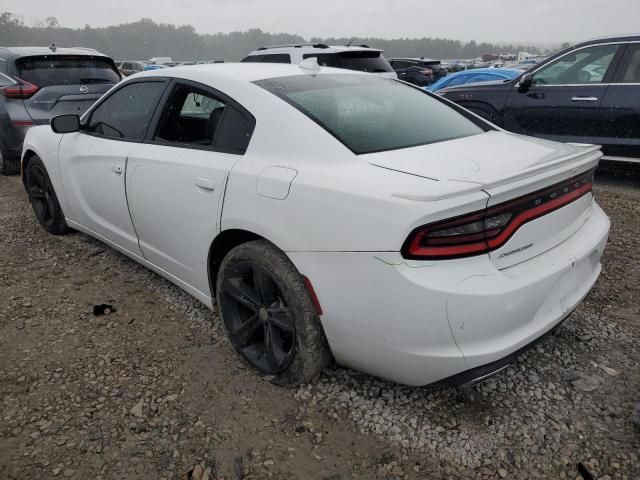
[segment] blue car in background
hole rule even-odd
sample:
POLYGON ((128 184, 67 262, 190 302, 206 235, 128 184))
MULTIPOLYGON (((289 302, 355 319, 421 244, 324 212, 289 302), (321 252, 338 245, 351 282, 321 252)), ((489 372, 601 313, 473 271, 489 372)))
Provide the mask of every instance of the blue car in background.
POLYGON ((494 81, 511 80, 523 74, 523 70, 504 68, 477 68, 454 73, 442 78, 431 85, 424 88, 429 91, 435 92, 441 89, 457 86, 470 83, 476 83, 494 81))

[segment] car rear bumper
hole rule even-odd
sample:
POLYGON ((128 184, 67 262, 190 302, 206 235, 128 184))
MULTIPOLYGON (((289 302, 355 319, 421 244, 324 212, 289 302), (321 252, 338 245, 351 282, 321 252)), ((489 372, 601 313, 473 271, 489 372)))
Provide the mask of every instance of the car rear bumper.
POLYGON ((338 363, 381 377, 409 385, 422 385, 436 382, 507 359, 554 328, 569 315, 592 288, 601 270, 600 259, 608 237, 609 219, 594 202, 587 220, 573 236, 544 253, 514 266, 498 270, 487 255, 448 261, 407 261, 397 253, 384 252, 288 253, 297 268, 311 280, 323 310, 322 323, 331 348, 338 363))

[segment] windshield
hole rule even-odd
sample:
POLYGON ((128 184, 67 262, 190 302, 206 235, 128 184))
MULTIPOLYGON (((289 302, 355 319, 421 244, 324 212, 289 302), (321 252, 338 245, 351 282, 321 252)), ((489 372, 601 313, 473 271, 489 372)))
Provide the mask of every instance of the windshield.
POLYGON ((449 140, 482 133, 490 127, 472 120, 448 105, 418 89, 394 80, 373 75, 351 74, 322 74, 318 75, 299 75, 261 80, 254 83, 293 105, 328 131, 357 155, 404 148, 449 140))
POLYGON ((323 66, 375 73, 390 72, 395 72, 389 63, 379 51, 368 51, 349 51, 337 53, 312 53, 303 55, 303 59, 314 57, 317 58, 318 64, 323 66))
POLYGON ((42 88, 47 86, 58 85, 91 84, 108 83, 114 84, 120 81, 121 77, 112 61, 108 58, 91 56, 80 56, 47 55, 43 56, 25 57, 17 60, 16 64, 19 73, 19 77, 42 88))

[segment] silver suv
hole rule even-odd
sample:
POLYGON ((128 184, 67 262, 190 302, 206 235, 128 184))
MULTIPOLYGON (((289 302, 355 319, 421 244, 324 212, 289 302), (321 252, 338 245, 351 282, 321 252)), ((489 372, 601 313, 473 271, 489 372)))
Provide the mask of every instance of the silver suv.
POLYGON ((257 62, 298 64, 309 58, 316 58, 320 66, 340 68, 375 73, 397 79, 397 74, 383 55, 383 50, 371 48, 367 45, 329 46, 321 43, 311 44, 306 43, 263 47, 250 53, 242 62, 257 62))
POLYGON ((4 175, 18 174, 23 140, 27 130, 34 125, 47 124, 53 116, 72 113, 82 115, 98 98, 122 78, 112 59, 92 49, 80 48, 57 48, 53 45, 49 47, 0 47, 0 173, 4 175))

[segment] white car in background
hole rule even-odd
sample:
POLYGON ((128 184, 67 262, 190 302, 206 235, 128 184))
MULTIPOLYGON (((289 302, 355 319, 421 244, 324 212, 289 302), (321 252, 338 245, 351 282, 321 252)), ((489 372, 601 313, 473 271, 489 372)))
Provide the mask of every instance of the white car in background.
POLYGON ((593 173, 601 156, 598 147, 577 147, 507 133, 445 100, 398 81, 373 75, 306 64, 301 66, 251 63, 191 66, 141 73, 116 85, 81 118, 68 114, 28 131, 23 150, 23 179, 37 218, 48 233, 61 234, 72 228, 93 236, 162 275, 210 307, 216 302, 233 347, 258 372, 279 385, 309 380, 335 359, 338 363, 404 384, 421 385, 439 381, 470 384, 506 367, 519 352, 563 321, 596 283, 610 222, 592 196, 593 173))
POLYGON ((330 46, 320 43, 302 43, 296 44, 281 45, 262 47, 252 52, 240 62, 245 63, 273 63, 300 64, 311 59, 315 58, 318 64, 323 67, 340 68, 371 73, 392 78, 397 78, 397 74, 391 65, 384 57, 383 50, 372 48, 366 45, 330 46))

